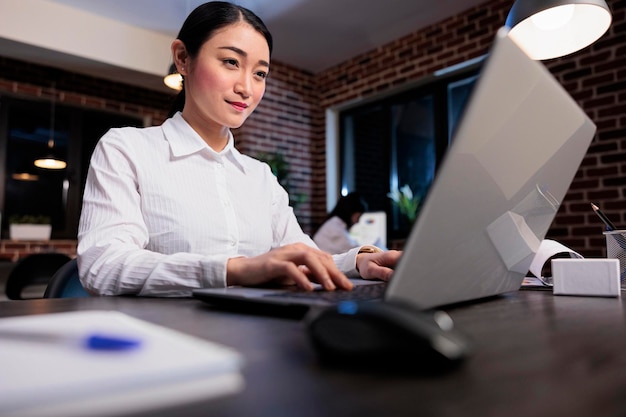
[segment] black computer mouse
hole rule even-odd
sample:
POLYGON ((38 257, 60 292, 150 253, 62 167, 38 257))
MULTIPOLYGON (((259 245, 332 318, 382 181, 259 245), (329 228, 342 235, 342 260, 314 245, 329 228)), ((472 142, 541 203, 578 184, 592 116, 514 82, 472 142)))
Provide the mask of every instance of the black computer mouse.
POLYGON ((453 322, 449 315, 442 311, 422 311, 405 305, 388 302, 342 302, 336 306, 319 311, 309 313, 305 319, 307 323, 309 335, 321 361, 346 367, 379 368, 391 370, 420 370, 429 372, 452 369, 461 363, 470 353, 470 344, 468 338, 455 329, 453 322))

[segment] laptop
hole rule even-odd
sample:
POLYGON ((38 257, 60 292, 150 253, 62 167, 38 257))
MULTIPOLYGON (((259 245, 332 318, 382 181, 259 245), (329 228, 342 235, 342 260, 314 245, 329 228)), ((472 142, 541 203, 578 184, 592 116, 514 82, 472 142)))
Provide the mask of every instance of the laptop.
MULTIPOLYGON (((540 244, 548 230, 594 136, 597 128, 542 64, 529 58, 507 35, 507 30, 503 27, 498 32, 465 108, 451 144, 438 171, 410 234, 392 278, 381 296, 384 301, 407 303, 422 310, 463 302, 479 300, 519 289, 540 244)), ((332 303, 337 301, 316 301, 309 297, 337 293, 343 298, 360 291, 342 291, 305 293, 269 288, 231 288, 221 289, 200 289, 193 292, 194 297, 216 305, 241 307, 247 303, 290 306, 332 303)), ((362 284, 376 286, 371 281, 357 280, 362 284)))

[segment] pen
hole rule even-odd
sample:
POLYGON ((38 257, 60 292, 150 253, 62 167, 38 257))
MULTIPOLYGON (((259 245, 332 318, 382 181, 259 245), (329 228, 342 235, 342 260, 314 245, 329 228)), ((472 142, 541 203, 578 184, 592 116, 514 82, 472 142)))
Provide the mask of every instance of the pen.
POLYGON ((50 332, 19 330, 0 330, 0 340, 14 340, 45 343, 56 343, 73 344, 89 350, 104 351, 119 351, 132 349, 141 345, 141 340, 137 339, 112 335, 96 333, 79 336, 69 335, 50 332))
POLYGON ((591 204, 592 208, 605 225, 607 231, 612 231, 616 230, 616 228, 614 224, 608 218, 599 208, 599 207, 592 203, 591 204))

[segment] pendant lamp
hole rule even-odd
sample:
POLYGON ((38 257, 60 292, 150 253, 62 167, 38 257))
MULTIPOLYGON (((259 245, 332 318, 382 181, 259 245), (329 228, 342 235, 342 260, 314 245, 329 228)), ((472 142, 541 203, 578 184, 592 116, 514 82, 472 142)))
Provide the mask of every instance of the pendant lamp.
POLYGON ((12 174, 12 179, 20 181, 37 181, 39 178, 39 176, 30 172, 24 170, 20 170, 12 174))
POLYGON ((177 91, 182 90, 182 76, 178 72, 176 67, 174 63, 172 63, 169 69, 168 74, 164 77, 164 81, 165 85, 177 91))
POLYGON ((604 0, 516 0, 507 16, 506 25, 509 29, 509 35, 532 59, 543 60, 555 58, 573 53, 590 45, 600 38, 608 29, 612 20, 611 13, 607 4, 604 0))
POLYGON ((17 169, 12 173, 11 178, 15 180, 22 181, 35 181, 39 180, 39 176, 36 172, 36 168, 35 168, 30 160, 20 163, 17 169))
POLYGON ((56 92, 53 86, 50 115, 51 113, 50 122, 50 126, 48 143, 49 153, 42 157, 34 161, 34 165, 39 168, 57 170, 66 168, 66 162, 55 155, 54 151, 55 141, 54 143, 55 121, 55 100, 56 92))

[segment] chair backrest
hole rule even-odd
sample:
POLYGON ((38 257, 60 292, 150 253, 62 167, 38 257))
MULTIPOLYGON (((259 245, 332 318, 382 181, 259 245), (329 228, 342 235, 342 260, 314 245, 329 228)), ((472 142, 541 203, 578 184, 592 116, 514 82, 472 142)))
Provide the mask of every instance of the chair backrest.
MULTIPOLYGON (((28 287, 42 286, 46 286, 52 277, 58 269, 72 259, 68 256, 61 253, 49 253, 47 252, 28 255, 20 260, 9 274, 7 278, 5 290, 6 296, 12 300, 21 300, 26 299, 24 290, 28 287)), ((41 298, 40 294, 39 296, 29 298, 41 298)))
POLYGON ((53 276, 50 280, 44 294, 44 298, 63 298, 90 297, 89 293, 85 290, 80 281, 76 259, 72 259, 60 268, 53 276))

